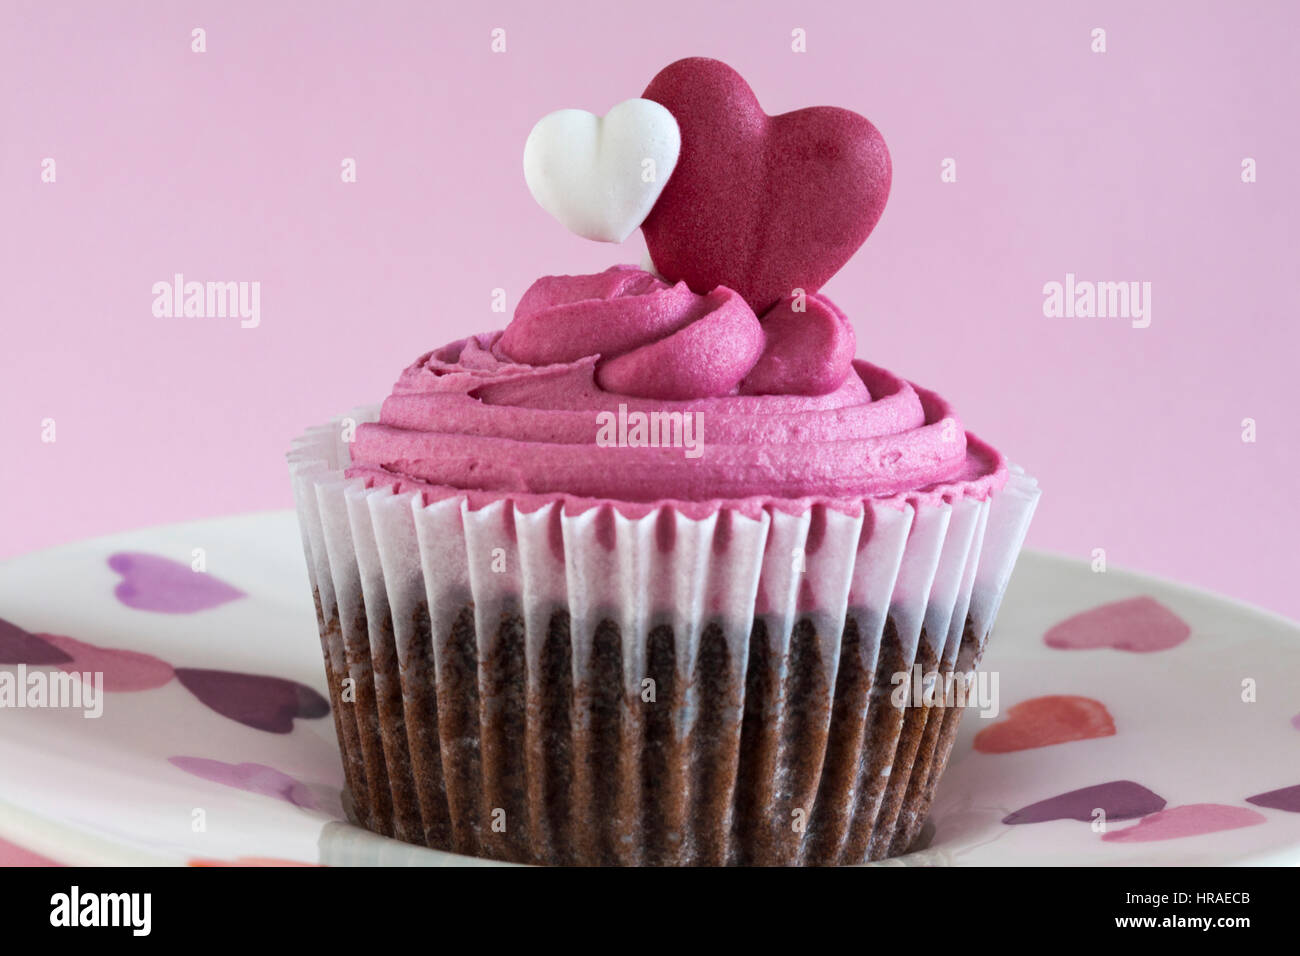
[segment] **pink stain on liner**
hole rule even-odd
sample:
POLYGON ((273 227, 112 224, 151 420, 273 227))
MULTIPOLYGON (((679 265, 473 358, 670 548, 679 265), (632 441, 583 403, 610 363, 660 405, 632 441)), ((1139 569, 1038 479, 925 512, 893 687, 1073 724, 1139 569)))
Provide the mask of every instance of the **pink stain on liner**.
POLYGON ((1267 820, 1262 814, 1248 808, 1230 805, 1206 803, 1182 805, 1159 811, 1143 818, 1136 825, 1118 830, 1112 830, 1102 835, 1103 841, 1127 843, 1160 841, 1207 834, 1262 824, 1267 820))

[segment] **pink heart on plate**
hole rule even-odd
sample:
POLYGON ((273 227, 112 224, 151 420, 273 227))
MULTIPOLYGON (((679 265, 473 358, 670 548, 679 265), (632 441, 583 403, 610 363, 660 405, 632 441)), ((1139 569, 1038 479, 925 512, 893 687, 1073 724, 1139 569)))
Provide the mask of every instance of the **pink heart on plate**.
POLYGON ((1125 843, 1158 841, 1200 835, 1266 823, 1266 818, 1254 810, 1237 806, 1206 803, 1183 805, 1162 810, 1143 818, 1134 826, 1107 832, 1101 837, 1104 841, 1125 843))
POLYGON ((797 288, 812 293, 836 273, 867 238, 882 214, 891 184, 891 161, 883 137, 865 117, 837 107, 812 107, 772 117, 764 113, 746 81, 726 64, 707 58, 686 58, 669 65, 652 80, 643 95, 669 109, 681 131, 681 150, 675 170, 642 227, 655 268, 670 281, 684 280, 697 293, 705 294, 722 284, 740 293, 758 316, 797 288))
POLYGON ((119 552, 109 556, 108 565, 123 578, 113 592, 120 602, 134 609, 165 613, 192 613, 212 608, 245 596, 244 592, 205 572, 195 571, 188 565, 154 554, 131 552, 119 552))
POLYGON ((103 689, 110 692, 129 692, 149 690, 164 686, 174 678, 174 672, 171 665, 155 656, 132 650, 102 647, 62 635, 42 633, 42 638, 70 656, 70 661, 59 664, 60 668, 78 678, 84 673, 102 673, 103 689))
POLYGON ((1187 639, 1191 632, 1188 624, 1159 602, 1147 595, 1098 606, 1061 621, 1045 633, 1044 640, 1047 645, 1060 649, 1091 649, 1104 647, 1133 652, 1154 652, 1174 647, 1187 639))

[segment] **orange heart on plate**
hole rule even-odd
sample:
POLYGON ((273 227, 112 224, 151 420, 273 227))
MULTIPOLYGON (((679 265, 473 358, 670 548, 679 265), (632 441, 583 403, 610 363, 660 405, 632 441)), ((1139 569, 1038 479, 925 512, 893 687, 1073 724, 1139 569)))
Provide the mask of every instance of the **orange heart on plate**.
POLYGON ((1004 753, 1030 749, 1074 741, 1115 735, 1116 730, 1113 719, 1103 704, 1095 699, 1079 696, 1054 695, 1035 698, 1018 703, 1009 709, 1006 719, 982 730, 975 737, 974 750, 985 753, 1004 753))

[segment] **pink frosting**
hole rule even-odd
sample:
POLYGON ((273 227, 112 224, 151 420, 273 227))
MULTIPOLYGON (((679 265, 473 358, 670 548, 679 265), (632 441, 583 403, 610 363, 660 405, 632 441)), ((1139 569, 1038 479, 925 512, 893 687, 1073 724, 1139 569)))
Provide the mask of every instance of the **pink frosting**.
POLYGON ((784 298, 765 313, 762 322, 765 339, 764 353, 741 384, 741 392, 748 394, 825 394, 838 388, 848 377, 856 351, 855 334, 848 320, 828 298, 817 293, 784 298))
POLYGON ((538 365, 571 362, 591 355, 603 359, 596 371, 596 384, 608 391, 635 397, 675 400, 723 396, 734 392, 763 352, 764 331, 746 302, 734 291, 721 286, 706 295, 696 295, 683 282, 672 285, 635 267, 619 265, 595 275, 544 277, 533 284, 521 299, 512 322, 500 339, 499 353, 516 362, 538 365))
MULTIPOLYGON (((683 400, 663 400, 613 393, 600 386, 601 359, 595 354, 575 355, 584 334, 572 324, 587 320, 586 341, 603 336, 635 356, 639 322, 614 320, 611 328, 591 328, 605 312, 544 287, 535 291, 534 302, 549 301, 550 308, 520 310, 526 321, 507 331, 474 336, 424 355, 404 371, 382 408, 380 421, 357 429, 349 475, 403 490, 423 490, 427 500, 465 493, 474 508, 506 496, 526 511, 561 497, 578 509, 609 502, 631 517, 671 501, 692 517, 725 502, 751 515, 768 506, 800 512, 818 501, 855 515, 866 497, 896 501, 988 495, 1005 481, 1005 462, 994 449, 966 434, 946 402, 878 367, 858 360, 843 383, 825 395, 713 395, 683 400), (702 430, 701 454, 691 458, 682 447, 610 447, 600 442, 602 411, 607 419, 639 413, 690 413, 702 430), (545 355, 541 365, 518 360, 523 354, 545 355), (540 335, 544 323, 554 334, 540 335)), ((641 290, 619 299, 638 298, 657 334, 676 329, 653 340, 668 358, 678 349, 677 334, 722 312, 719 301, 696 303, 685 317, 655 299, 678 295, 676 288, 619 272, 602 280, 641 290)), ((627 379, 651 380, 653 362, 627 368, 627 379)), ((683 351, 699 347, 687 339, 683 351)))
POLYGON ((856 342, 850 323, 828 298, 816 294, 789 296, 772 306, 760 322, 739 293, 720 285, 706 295, 695 294, 684 282, 672 284, 632 266, 618 265, 596 275, 543 277, 527 289, 498 345, 498 354, 517 363, 541 366, 573 362, 586 356, 598 359, 594 380, 602 390, 633 397, 680 401, 738 394, 828 394, 848 380, 856 342))
POLYGON ((653 275, 630 265, 616 265, 599 274, 579 276, 547 276, 539 279, 522 295, 513 320, 500 339, 500 353, 518 362, 535 365, 569 362, 591 355, 615 356, 667 336, 702 316, 706 310, 703 296, 697 296, 683 282, 672 286, 653 275))
POLYGON ((702 299, 706 310, 701 317, 668 336, 608 360, 597 369, 596 383, 605 390, 631 396, 672 400, 725 396, 734 392, 759 359, 764 347, 764 331, 752 311, 738 293, 720 286, 702 299))

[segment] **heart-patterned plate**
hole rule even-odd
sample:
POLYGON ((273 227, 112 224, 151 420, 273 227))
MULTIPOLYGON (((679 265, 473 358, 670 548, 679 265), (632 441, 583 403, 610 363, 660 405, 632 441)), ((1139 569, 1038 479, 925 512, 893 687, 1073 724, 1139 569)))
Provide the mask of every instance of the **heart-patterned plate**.
MULTIPOLYGON (((0 864, 383 865, 464 865, 484 863, 375 836, 344 822, 338 753, 328 709, 313 611, 295 516, 282 511, 152 529, 54 548, 0 566, 0 864), (47 687, 43 706, 14 706, 18 677, 47 687), (102 674, 102 688, 75 702, 68 695, 84 674, 102 674)), ((1300 863, 1300 626, 1209 594, 1119 571, 1095 573, 1083 562, 1026 552, 1019 562, 981 672, 987 688, 995 690, 996 714, 967 713, 926 829, 928 846, 890 864, 1163 864, 1300 863)))

